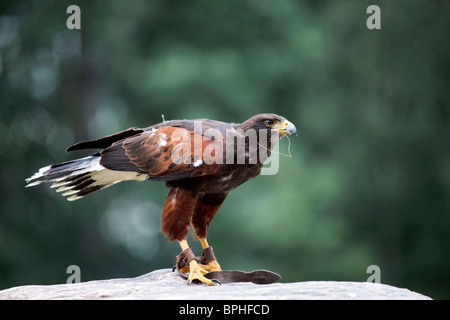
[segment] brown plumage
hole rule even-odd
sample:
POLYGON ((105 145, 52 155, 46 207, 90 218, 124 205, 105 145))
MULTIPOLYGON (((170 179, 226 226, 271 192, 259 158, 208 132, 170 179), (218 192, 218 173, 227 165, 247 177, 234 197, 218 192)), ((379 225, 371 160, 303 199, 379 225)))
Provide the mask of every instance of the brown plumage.
MULTIPOLYGON (((263 160, 269 156, 274 143, 287 134, 296 134, 295 126, 284 118, 274 114, 259 114, 240 124, 227 123, 205 119, 167 121, 144 129, 133 128, 96 140, 81 142, 69 147, 67 151, 86 149, 101 149, 101 151, 87 157, 43 168, 27 180, 29 187, 45 182, 52 182, 54 187, 70 200, 76 200, 88 194, 125 180, 141 180, 164 181, 170 190, 162 208, 161 231, 170 241, 177 240, 183 249, 188 249, 186 238, 191 224, 204 249, 208 248, 206 237, 209 225, 230 191, 259 174, 263 165, 263 160)), ((221 270, 215 259, 199 271, 194 263, 191 267, 190 282, 195 278, 211 285, 210 281, 201 275, 207 270, 221 270)))

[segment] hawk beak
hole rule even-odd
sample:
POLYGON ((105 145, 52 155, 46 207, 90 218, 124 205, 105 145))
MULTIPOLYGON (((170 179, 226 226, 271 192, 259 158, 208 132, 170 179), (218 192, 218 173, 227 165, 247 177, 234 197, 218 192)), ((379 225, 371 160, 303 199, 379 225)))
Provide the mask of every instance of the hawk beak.
POLYGON ((288 121, 286 121, 285 124, 285 130, 287 134, 293 135, 297 135, 297 130, 294 124, 288 121))
POLYGON ((273 126, 273 130, 275 130, 279 132, 283 135, 297 135, 297 130, 294 124, 288 121, 289 120, 285 120, 275 124, 277 125, 273 126))

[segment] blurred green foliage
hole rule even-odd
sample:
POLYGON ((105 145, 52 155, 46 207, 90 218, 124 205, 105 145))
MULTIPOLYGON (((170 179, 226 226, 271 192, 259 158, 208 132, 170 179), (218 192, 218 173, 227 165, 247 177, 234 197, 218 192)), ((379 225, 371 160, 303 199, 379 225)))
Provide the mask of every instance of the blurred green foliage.
MULTIPOLYGON (((368 265, 379 265, 382 283, 408 288, 436 298, 450 298, 450 150, 449 111, 450 1, 296 1, 292 0, 198 1, 137 0, 133 1, 16 1, 6 0, 0 6, 0 289, 18 285, 65 283, 67 265, 80 265, 82 281, 115 277, 134 277, 158 268, 171 267, 180 247, 169 242, 159 233, 160 209, 168 191, 162 183, 126 182, 70 204, 46 185, 25 190, 23 181, 40 167, 87 155, 83 152, 65 153, 64 149, 73 142, 105 135, 134 126, 143 127, 160 122, 162 113, 167 119, 204 117, 238 123, 260 112, 276 112, 296 124, 300 136, 291 138, 291 158, 281 157, 278 175, 261 176, 232 192, 213 222, 208 237, 224 269, 250 270, 264 268, 281 273, 283 281, 331 280, 366 281, 368 265), (381 30, 366 29, 366 8, 372 3, 381 6, 381 30), (76 3, 81 9, 81 30, 66 29, 67 7, 76 3)), ((287 152, 287 141, 281 141, 280 152, 287 152)), ((201 246, 190 240, 199 255, 201 246)))

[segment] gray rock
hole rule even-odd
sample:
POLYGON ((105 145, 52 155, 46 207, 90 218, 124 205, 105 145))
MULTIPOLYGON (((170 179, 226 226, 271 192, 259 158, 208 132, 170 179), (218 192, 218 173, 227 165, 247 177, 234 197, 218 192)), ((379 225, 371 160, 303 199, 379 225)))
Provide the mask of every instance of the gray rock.
POLYGON ((192 284, 188 286, 185 280, 169 269, 162 269, 134 278, 101 280, 69 284, 47 285, 29 285, 10 288, 0 291, 0 299, 27 300, 68 299, 163 299, 180 300, 184 299, 201 300, 215 299, 226 300, 240 299, 244 300, 251 299, 261 300, 268 299, 293 299, 297 300, 302 299, 361 300, 390 299, 422 300, 431 298, 418 293, 384 284, 360 282, 314 281, 287 283, 278 283, 267 285, 258 285, 251 283, 231 283, 212 286, 192 284))

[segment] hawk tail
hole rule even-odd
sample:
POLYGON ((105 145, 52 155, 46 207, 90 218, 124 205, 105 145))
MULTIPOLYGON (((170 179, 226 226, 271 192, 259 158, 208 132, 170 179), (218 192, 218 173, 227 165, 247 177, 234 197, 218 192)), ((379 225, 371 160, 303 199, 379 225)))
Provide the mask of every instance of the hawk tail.
POLYGON ((88 194, 93 192, 110 186, 116 183, 126 180, 144 180, 148 177, 142 174, 138 174, 134 172, 128 172, 109 170, 100 164, 100 156, 94 155, 87 157, 62 163, 41 168, 38 172, 26 180, 27 184, 26 187, 30 187, 38 185, 42 183, 52 182, 51 188, 59 188, 55 190, 68 198, 66 200, 73 201, 79 199, 88 194))
POLYGON ((98 185, 91 178, 91 173, 104 169, 99 163, 100 157, 96 156, 89 156, 87 157, 41 168, 38 172, 26 180, 27 184, 26 187, 31 187, 42 183, 53 182, 51 188, 59 188, 55 191, 62 192, 62 196, 67 196, 70 201, 78 199, 87 194, 105 187, 105 185, 98 185))

